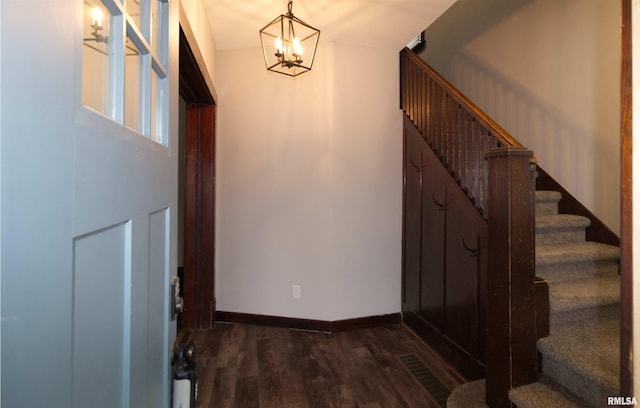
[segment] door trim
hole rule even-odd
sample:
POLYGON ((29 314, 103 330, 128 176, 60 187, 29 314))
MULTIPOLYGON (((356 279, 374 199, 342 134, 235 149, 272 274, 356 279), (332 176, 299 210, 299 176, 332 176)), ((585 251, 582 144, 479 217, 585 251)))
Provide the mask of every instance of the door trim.
POLYGON ((620 263, 621 305, 622 314, 621 319, 620 366, 620 389, 621 395, 633 395, 633 308, 632 273, 633 250, 632 199, 632 140, 633 136, 632 127, 632 12, 631 0, 621 0, 622 7, 621 28, 621 81, 620 85, 621 139, 621 255, 620 263))
POLYGON ((180 54, 180 95, 187 102, 185 130, 184 231, 184 267, 182 287, 184 302, 184 309, 180 323, 182 329, 210 328, 214 326, 216 305, 215 294, 215 139, 216 95, 202 58, 181 6, 180 54))

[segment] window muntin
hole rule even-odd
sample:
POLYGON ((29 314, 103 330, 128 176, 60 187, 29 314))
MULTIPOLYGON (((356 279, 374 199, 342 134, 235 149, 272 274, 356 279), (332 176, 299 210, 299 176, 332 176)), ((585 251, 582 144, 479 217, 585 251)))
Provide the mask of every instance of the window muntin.
POLYGON ((166 0, 84 0, 84 17, 82 95, 82 104, 101 113, 149 138, 162 144, 168 145, 166 110, 168 97, 167 65, 168 61, 168 4, 166 0), (98 9, 103 12, 100 18, 95 14, 98 9))

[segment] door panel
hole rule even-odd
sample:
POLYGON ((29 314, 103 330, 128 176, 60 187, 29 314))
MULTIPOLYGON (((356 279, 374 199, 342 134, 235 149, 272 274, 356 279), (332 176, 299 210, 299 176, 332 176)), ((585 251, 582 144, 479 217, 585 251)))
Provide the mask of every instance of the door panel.
POLYGON ((440 331, 444 331, 445 273, 445 242, 448 195, 447 190, 440 177, 436 167, 438 163, 432 162, 424 174, 423 209, 422 235, 423 239, 422 250, 422 259, 421 316, 440 331))
POLYGON ((459 203, 451 203, 447 240, 447 275, 446 298, 446 334, 465 350, 475 355, 477 351, 477 338, 478 334, 477 315, 477 286, 478 256, 467 249, 478 249, 478 234, 461 211, 459 203))
POLYGON ((483 284, 486 275, 487 225, 478 212, 468 201, 466 196, 460 189, 456 189, 451 179, 451 200, 448 207, 447 228, 447 244, 446 265, 447 269, 446 302, 446 334, 452 338, 461 347, 480 361, 484 361, 484 295, 486 288, 483 284))
POLYGON ((124 401, 128 401, 129 363, 124 353, 129 347, 128 341, 130 328, 131 294, 129 289, 131 276, 131 223, 127 222, 74 238, 73 289, 73 403, 77 406, 113 407, 125 406, 124 401))
POLYGON ((405 138, 405 161, 404 170, 405 174, 404 199, 403 276, 403 312, 412 312, 417 314, 419 310, 420 294, 420 269, 421 265, 420 254, 421 239, 420 235, 421 221, 421 205, 422 177, 420 165, 414 163, 419 163, 421 158, 419 147, 415 142, 411 134, 406 133, 405 138))

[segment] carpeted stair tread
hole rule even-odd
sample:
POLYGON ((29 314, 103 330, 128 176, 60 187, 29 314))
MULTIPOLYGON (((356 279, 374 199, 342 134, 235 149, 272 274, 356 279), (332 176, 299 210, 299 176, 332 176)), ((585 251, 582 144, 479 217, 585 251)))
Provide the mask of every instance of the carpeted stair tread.
POLYGON ((613 305, 619 303, 620 295, 619 276, 613 275, 582 280, 561 282, 554 283, 549 286, 549 297, 551 314, 562 312, 581 310, 586 308, 613 305))
POLYGON ((519 408, 586 408, 591 407, 586 402, 569 393, 552 381, 542 376, 538 382, 515 388, 509 391, 510 400, 519 408))
POLYGON ((619 355, 619 319, 600 321, 594 324, 586 324, 569 327, 556 327, 551 335, 537 341, 538 349, 542 356, 542 368, 545 375, 549 377, 585 400, 595 406, 602 406, 606 396, 618 394, 619 355))
POLYGON ((549 215, 536 215, 536 231, 540 231, 552 229, 586 228, 586 227, 590 226, 590 220, 583 216, 571 214, 553 214, 549 215))
POLYGON ((582 279, 604 275, 610 275, 618 273, 620 251, 618 247, 595 242, 584 242, 536 246, 536 275, 552 282, 556 282, 574 279, 582 279))

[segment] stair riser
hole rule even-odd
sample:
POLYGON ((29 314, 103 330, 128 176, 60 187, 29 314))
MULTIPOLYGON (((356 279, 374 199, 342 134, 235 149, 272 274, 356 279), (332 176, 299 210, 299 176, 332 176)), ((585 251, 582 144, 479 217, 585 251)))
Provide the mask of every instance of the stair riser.
POLYGON ((611 305, 606 305, 598 307, 592 307, 578 310, 550 313, 550 325, 551 333, 553 333, 555 328, 560 328, 565 326, 569 326, 577 324, 587 324, 605 320, 618 320, 620 315, 620 309, 619 304, 615 304, 611 305))
POLYGON ((607 397, 619 394, 616 385, 610 384, 606 385, 598 381, 582 376, 570 367, 564 362, 558 361, 542 352, 542 367, 545 374, 553 379, 559 384, 580 397, 595 407, 607 406, 607 397))
POLYGON ((551 282, 561 282, 574 280, 595 278, 597 277, 617 274, 619 270, 619 265, 617 260, 598 261, 597 262, 585 260, 585 262, 566 264, 562 263, 541 265, 536 264, 536 275, 545 279, 551 282))
POLYGON ((584 228, 570 228, 572 229, 552 230, 554 229, 536 231, 536 245, 554 245, 566 243, 573 243, 585 241, 585 232, 584 228))
POLYGON ((554 215, 558 214, 558 207, 557 202, 553 201, 551 202, 536 202, 535 207, 536 215, 554 215))

